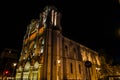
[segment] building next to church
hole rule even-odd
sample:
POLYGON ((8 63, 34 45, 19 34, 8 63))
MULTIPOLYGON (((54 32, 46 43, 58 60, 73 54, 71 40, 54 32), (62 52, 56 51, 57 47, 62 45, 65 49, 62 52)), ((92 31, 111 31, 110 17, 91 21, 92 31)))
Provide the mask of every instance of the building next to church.
POLYGON ((3 80, 14 79, 15 75, 15 69, 18 62, 18 50, 10 48, 6 48, 1 52, 0 57, 0 80, 3 80))
POLYGON ((98 75, 99 71, 96 69, 100 66, 100 62, 98 54, 96 51, 92 50, 89 48, 62 35, 62 27, 60 23, 61 19, 61 15, 59 11, 53 6, 46 6, 40 14, 40 18, 31 20, 31 23, 27 26, 27 30, 23 40, 23 44, 19 61, 16 71, 16 80, 70 80, 68 79, 74 80, 72 79, 79 80, 88 80, 86 79, 93 80, 98 80, 99 74, 98 75), (85 62, 90 62, 90 67, 88 63, 85 62))

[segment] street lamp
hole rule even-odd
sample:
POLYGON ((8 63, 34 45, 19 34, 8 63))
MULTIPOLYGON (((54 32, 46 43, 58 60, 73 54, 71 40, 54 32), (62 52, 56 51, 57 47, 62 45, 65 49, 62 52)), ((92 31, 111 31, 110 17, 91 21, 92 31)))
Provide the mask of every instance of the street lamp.
POLYGON ((56 61, 59 63, 57 64, 60 64, 60 60, 56 61))
POLYGON ((58 74, 57 75, 57 80, 60 80, 60 64, 61 62, 59 58, 57 61, 58 65, 57 70, 58 74))
POLYGON ((13 63, 13 79, 15 77, 14 75, 16 64, 17 66, 17 63, 13 63))
POLYGON ((17 64, 18 63, 13 63, 14 68, 17 64))

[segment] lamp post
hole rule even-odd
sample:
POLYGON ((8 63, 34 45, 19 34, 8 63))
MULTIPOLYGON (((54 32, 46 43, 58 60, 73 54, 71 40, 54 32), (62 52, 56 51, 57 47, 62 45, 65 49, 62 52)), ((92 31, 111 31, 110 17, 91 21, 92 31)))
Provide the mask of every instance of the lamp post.
POLYGON ((12 75, 14 80, 15 77, 14 75, 15 71, 15 68, 17 64, 18 63, 13 63, 13 75, 12 75))
POLYGON ((60 80, 60 65, 61 61, 58 59, 57 61, 58 65, 57 70, 58 74, 57 75, 57 80, 60 80))

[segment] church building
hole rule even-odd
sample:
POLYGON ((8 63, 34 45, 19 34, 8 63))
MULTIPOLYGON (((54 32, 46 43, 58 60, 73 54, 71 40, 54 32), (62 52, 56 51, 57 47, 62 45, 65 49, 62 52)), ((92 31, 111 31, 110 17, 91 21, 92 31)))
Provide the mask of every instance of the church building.
POLYGON ((40 15, 39 19, 35 19, 31 20, 31 22, 27 27, 26 33, 24 36, 22 48, 21 53, 19 60, 19 62, 17 66, 15 79, 18 80, 98 80, 99 74, 98 75, 99 71, 96 69, 100 67, 100 62, 98 54, 96 51, 92 50, 89 48, 62 35, 61 17, 61 13, 58 11, 56 7, 52 6, 46 6, 40 14, 40 15))

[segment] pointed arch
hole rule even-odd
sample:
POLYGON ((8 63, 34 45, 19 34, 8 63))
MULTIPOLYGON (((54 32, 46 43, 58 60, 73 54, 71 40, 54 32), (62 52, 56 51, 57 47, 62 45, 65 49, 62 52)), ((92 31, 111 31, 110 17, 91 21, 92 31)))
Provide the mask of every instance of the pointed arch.
POLYGON ((64 48, 65 56, 69 56, 68 45, 65 45, 64 48))
POLYGON ((30 62, 27 62, 25 65, 24 70, 29 70, 30 66, 30 62))
POLYGON ((22 66, 19 66, 18 71, 22 71, 22 66))
POLYGON ((34 65, 34 67, 36 70, 39 66, 39 62, 37 60, 34 65))

